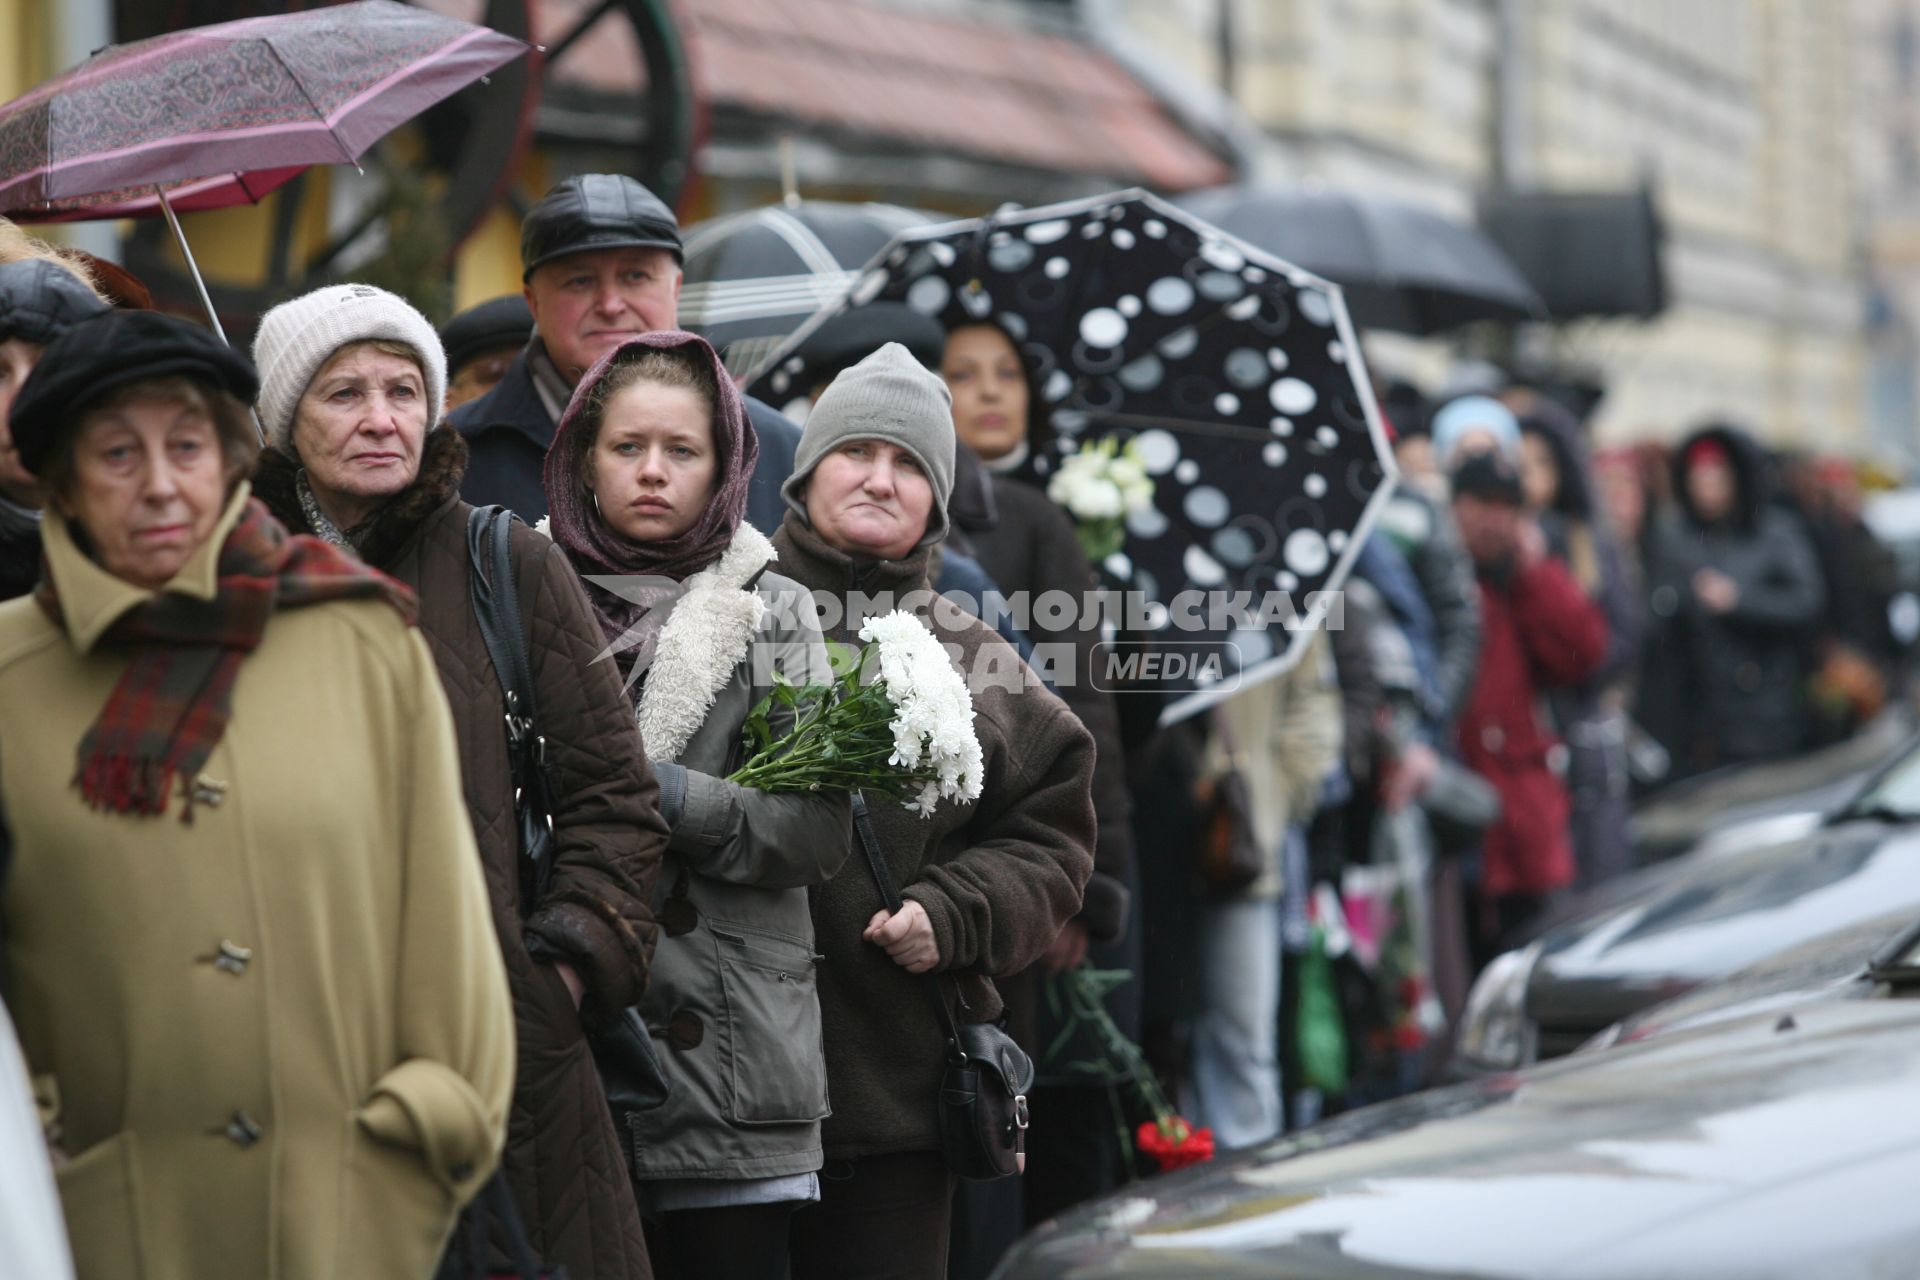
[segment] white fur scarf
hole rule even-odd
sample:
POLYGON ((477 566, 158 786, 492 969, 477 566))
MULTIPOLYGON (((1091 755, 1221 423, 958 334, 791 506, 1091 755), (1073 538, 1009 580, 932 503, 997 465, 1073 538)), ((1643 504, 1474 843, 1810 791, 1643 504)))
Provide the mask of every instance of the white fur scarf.
POLYGON ((777 555, 769 540, 752 526, 742 522, 719 560, 685 580, 682 593, 662 628, 636 711, 636 721, 649 759, 675 761, 704 723, 721 689, 744 656, 764 615, 765 603, 749 584, 777 555))

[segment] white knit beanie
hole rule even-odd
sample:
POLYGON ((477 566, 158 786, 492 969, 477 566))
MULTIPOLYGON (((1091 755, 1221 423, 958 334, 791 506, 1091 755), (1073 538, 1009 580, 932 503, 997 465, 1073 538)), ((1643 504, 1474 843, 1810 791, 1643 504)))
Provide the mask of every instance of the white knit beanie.
POLYGON ((807 478, 825 456, 852 439, 877 439, 897 445, 917 458, 933 489, 934 504, 921 545, 944 539, 948 529, 946 508, 953 486, 956 446, 950 392, 941 378, 929 371, 899 342, 888 342, 856 364, 840 372, 808 413, 797 449, 793 472, 780 491, 790 507, 805 518, 807 478))
POLYGON ((357 342, 385 340, 403 343, 418 353, 424 379, 430 431, 442 421, 447 376, 444 350, 434 327, 407 300, 365 283, 325 286, 274 308, 264 315, 253 344, 253 358, 261 376, 258 411, 269 445, 287 450, 299 400, 320 369, 341 347, 357 342))

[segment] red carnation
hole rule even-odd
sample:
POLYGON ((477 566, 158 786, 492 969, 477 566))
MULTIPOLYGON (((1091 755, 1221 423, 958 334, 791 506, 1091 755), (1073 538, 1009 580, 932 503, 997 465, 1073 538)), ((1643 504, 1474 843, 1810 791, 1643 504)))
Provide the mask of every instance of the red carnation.
POLYGON ((1211 1160, 1216 1152, 1211 1128, 1195 1128, 1182 1117, 1174 1115, 1162 1120, 1144 1122, 1136 1132, 1136 1146, 1153 1158, 1161 1172, 1168 1172, 1211 1160))

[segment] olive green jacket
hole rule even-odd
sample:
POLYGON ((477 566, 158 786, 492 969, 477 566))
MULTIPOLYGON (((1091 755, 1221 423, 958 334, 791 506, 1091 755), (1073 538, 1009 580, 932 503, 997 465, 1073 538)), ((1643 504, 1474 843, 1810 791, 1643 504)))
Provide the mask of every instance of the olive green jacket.
MULTIPOLYGON (((845 793, 768 793, 725 781, 743 761, 742 729, 753 707, 770 691, 775 669, 800 685, 829 678, 826 652, 808 592, 767 568, 775 553, 765 536, 743 523, 720 561, 689 577, 665 624, 639 692, 636 716, 650 759, 684 765, 687 784, 654 901, 662 933, 642 1006, 673 1087, 666 1106, 628 1118, 635 1172, 641 1178, 747 1179, 809 1172, 822 1167, 821 1122, 829 1111, 808 890, 840 871, 852 847, 850 804, 845 793)), ((792 723, 788 713, 772 717, 776 735, 792 723)))

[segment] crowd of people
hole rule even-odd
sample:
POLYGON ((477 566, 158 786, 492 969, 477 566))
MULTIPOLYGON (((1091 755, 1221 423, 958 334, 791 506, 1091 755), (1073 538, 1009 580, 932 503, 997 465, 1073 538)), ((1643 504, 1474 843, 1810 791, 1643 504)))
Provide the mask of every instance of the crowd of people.
MULTIPOLYGON (((822 596, 904 599, 962 669, 1010 660, 1051 639, 958 603, 1102 585, 1069 516, 1045 494, 1051 432, 1018 341, 998 324, 874 304, 819 329, 799 354, 807 395, 783 411, 745 394, 708 342, 678 328, 681 240, 673 212, 632 178, 589 174, 558 184, 523 220, 524 289, 435 327, 403 297, 351 282, 291 298, 261 318, 248 360, 195 324, 110 297, 86 261, 0 225, 0 790, 0 992, 18 1032, 80 1275, 435 1275, 461 1215, 506 1260, 515 1236, 576 1278, 984 1276, 1018 1232, 1141 1171, 1129 1137, 1145 1092, 1073 995, 1091 970, 1133 975, 1097 986, 1106 1024, 1142 1044, 1188 1118, 1229 1149, 1434 1078, 1473 972, 1558 896, 1633 868, 1627 806, 1647 788, 1844 734, 1889 695, 1899 654, 1873 599, 1886 577, 1852 499, 1813 463, 1783 468, 1737 427, 1707 427, 1671 451, 1587 452, 1576 415, 1521 385, 1431 403, 1384 395, 1404 479, 1361 549, 1338 616, 1289 671, 1168 728, 1153 697, 1033 674, 974 687, 982 794, 923 813, 841 791, 766 792, 731 780, 757 716, 779 737, 799 713, 782 690, 828 678, 862 618, 819 613, 822 596), (1002 1023, 1037 1064, 1024 1177, 961 1183, 943 1156, 938 1107, 949 1046, 926 979, 960 1023, 1002 1023), (597 1055, 634 1010, 658 1056, 664 1103, 611 1102, 597 1055), (503 596, 524 629, 524 672, 515 672, 478 601, 503 596)), ((1073 628, 1079 676, 1101 634, 1073 628)))

